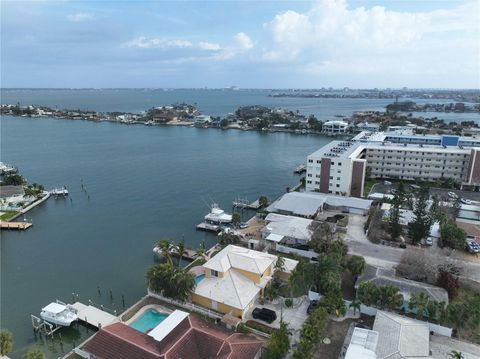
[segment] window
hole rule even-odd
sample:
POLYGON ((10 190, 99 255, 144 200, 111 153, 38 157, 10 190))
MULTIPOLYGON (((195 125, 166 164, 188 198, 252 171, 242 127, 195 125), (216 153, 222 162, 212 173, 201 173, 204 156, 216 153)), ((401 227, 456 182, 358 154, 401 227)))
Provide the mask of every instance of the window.
POLYGON ((209 270, 211 271, 211 275, 215 277, 218 277, 219 275, 218 271, 213 270, 209 270))
POLYGON ((339 188, 340 186, 340 184, 336 184, 336 187, 339 188))
POLYGON ((313 160, 311 159, 308 160, 309 163, 313 163, 313 160))
POLYGON ((331 161, 331 165, 334 165, 336 163, 332 162, 331 161))
POLYGON ((338 177, 337 176, 337 180, 340 180, 342 178, 338 177))
POLYGON ((333 176, 330 176, 330 179, 333 179, 333 176))
POLYGON ((310 184, 313 182, 310 180, 308 180, 307 183, 310 184))

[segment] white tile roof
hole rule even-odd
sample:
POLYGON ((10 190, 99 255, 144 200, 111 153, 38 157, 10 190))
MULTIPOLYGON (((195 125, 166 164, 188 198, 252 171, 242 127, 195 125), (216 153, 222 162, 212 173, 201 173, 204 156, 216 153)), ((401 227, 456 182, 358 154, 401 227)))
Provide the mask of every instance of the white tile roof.
POLYGON ((234 268, 262 275, 267 268, 275 262, 277 256, 233 245, 229 245, 222 250, 203 265, 206 268, 222 272, 227 272, 230 268, 234 268))
POLYGON ((406 317, 402 317, 394 314, 381 311, 377 311, 375 320, 373 330, 379 333, 378 341, 376 351, 377 359, 392 358, 429 358, 429 326, 421 322, 412 320, 406 317))
POLYGON ((215 277, 207 277, 198 283, 194 293, 218 302, 229 306, 243 310, 257 297, 262 287, 250 279, 234 270, 230 270, 223 278, 215 277))
POLYGON ((269 213, 265 219, 267 223, 266 228, 267 233, 279 235, 283 237, 288 237, 300 240, 304 242, 309 242, 312 235, 312 231, 310 227, 313 221, 307 219, 291 216, 282 215, 273 213, 269 213))

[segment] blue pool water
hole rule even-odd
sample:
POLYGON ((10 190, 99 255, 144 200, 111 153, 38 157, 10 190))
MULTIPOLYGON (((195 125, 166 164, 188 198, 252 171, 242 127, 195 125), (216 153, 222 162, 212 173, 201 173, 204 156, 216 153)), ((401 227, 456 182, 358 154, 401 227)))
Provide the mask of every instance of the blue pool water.
POLYGON ((196 284, 197 284, 205 278, 205 274, 200 274, 202 275, 197 276, 195 279, 196 284))
POLYGON ((148 309, 138 318, 132 323, 129 325, 133 328, 144 333, 145 333, 154 328, 165 319, 168 317, 168 314, 161 313, 153 309, 148 309))

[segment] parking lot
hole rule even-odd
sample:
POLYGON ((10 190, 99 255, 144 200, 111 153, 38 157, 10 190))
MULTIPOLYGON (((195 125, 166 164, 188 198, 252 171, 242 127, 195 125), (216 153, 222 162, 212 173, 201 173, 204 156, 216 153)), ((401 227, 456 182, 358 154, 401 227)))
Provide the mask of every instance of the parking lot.
MULTIPOLYGON (((448 201, 450 198, 447 192, 452 192, 459 196, 459 198, 464 198, 476 202, 480 203, 480 192, 464 191, 452 189, 446 189, 442 188, 432 187, 430 190, 430 195, 432 196, 436 195, 440 200, 448 201)), ((393 190, 397 189, 398 183, 386 181, 384 182, 378 183, 373 186, 369 194, 377 193, 386 194, 391 194, 393 190)), ((411 185, 406 183, 405 184, 407 189, 411 191, 411 185)))

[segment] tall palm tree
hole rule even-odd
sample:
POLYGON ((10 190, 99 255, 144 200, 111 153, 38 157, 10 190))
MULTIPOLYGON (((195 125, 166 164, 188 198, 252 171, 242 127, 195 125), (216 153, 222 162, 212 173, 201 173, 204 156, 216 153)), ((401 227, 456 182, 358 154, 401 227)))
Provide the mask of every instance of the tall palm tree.
POLYGON ((206 251, 205 244, 206 243, 202 242, 199 247, 196 251, 196 254, 197 258, 202 258, 206 260, 207 259, 207 255, 206 251))
POLYGON ((377 287, 374 283, 373 283, 369 281, 361 283, 358 289, 358 299, 364 304, 368 306, 372 305, 376 305, 379 299, 379 291, 377 287))
POLYGON ((274 271, 274 276, 277 277, 278 277, 279 273, 285 271, 285 258, 282 256, 278 255, 277 258, 276 262, 275 260, 274 271))
POLYGON ((196 284, 194 275, 188 272, 183 269, 167 263, 152 266, 146 273, 148 287, 153 291, 162 294, 166 297, 185 302, 188 298, 190 294, 194 289, 196 284))
POLYGON ((177 266, 181 265, 180 264, 180 262, 184 254, 188 254, 188 252, 186 250, 185 243, 183 239, 176 245, 175 250, 176 254, 178 255, 177 266))
POLYGON ((166 239, 161 239, 157 244, 158 249, 159 247, 160 253, 160 254, 163 258, 165 262, 169 264, 173 264, 172 253, 173 249, 174 251, 174 247, 173 245, 170 241, 166 239))
POLYGON ((379 286, 379 301, 378 305, 382 308, 386 308, 390 311, 402 306, 404 301, 403 295, 402 295, 397 287, 389 285, 379 286))
POLYGON ((417 318, 421 318, 423 319, 425 311, 430 300, 430 297, 426 294, 422 292, 420 293, 413 293, 411 296, 409 303, 409 307, 411 310, 416 309, 416 316, 417 318))
POLYGON ((356 312, 357 310, 360 311, 361 302, 355 298, 351 303, 350 302, 349 308, 353 308, 354 312, 354 315, 356 315, 356 312))

